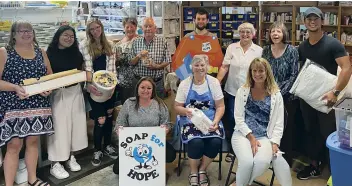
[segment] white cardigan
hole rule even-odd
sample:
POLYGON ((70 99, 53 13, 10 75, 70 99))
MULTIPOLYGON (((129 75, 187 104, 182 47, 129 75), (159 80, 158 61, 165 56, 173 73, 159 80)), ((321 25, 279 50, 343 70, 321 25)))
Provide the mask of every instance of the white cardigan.
MULTIPOLYGON (((282 96, 279 90, 276 94, 271 95, 271 101, 270 114, 269 121, 267 129, 267 135, 270 141, 280 146, 280 142, 283 135, 284 125, 284 105, 282 96)), ((252 132, 252 131, 245 122, 245 106, 251 89, 243 86, 242 85, 237 92, 235 99, 235 108, 234 113, 236 125, 235 128, 236 131, 240 131, 244 136, 252 132)))

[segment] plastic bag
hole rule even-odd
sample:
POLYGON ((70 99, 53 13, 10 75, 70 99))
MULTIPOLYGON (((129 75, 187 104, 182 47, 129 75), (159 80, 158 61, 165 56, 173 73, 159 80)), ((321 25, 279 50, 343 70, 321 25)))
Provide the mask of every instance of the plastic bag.
MULTIPOLYGON (((303 99, 307 103, 315 109, 324 113, 329 113, 333 109, 326 106, 326 100, 322 100, 322 96, 329 91, 333 90, 337 82, 337 76, 330 74, 325 68, 320 65, 308 59, 307 59, 293 85, 290 91, 290 93, 295 95, 303 99)), ((343 92, 340 93, 343 95, 343 92)))
POLYGON ((204 134, 208 134, 209 132, 210 124, 211 126, 212 122, 201 110, 197 109, 193 109, 192 112, 191 122, 196 126, 198 130, 199 130, 204 134))

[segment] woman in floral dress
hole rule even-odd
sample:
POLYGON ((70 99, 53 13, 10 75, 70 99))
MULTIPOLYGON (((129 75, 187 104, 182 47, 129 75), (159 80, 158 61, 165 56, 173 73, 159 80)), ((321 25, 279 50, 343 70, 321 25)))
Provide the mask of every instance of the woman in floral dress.
POLYGON ((44 50, 40 49, 35 38, 35 33, 31 24, 27 22, 15 22, 12 26, 11 30, 10 41, 6 47, 0 49, 0 115, 4 116, 0 119, 0 147, 7 145, 7 149, 4 160, 5 186, 13 186, 14 180, 17 170, 19 161, 19 153, 22 147, 23 143, 26 143, 25 160, 28 173, 28 184, 33 186, 42 185, 49 185, 36 178, 36 171, 38 156, 38 143, 40 134, 41 135, 54 133, 52 121, 50 103, 48 97, 51 91, 35 95, 29 97, 21 86, 22 81, 29 78, 38 78, 52 73, 49 60, 44 50))

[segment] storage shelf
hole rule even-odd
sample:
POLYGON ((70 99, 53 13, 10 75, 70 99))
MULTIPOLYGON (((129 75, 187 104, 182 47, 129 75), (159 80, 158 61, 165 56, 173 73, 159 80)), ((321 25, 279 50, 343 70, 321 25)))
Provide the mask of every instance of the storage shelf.
POLYGON ((180 17, 168 17, 166 18, 162 18, 165 20, 171 20, 176 19, 180 19, 180 17))
MULTIPOLYGON (((341 27, 346 28, 352 28, 352 25, 341 25, 341 27)), ((351 8, 352 8, 352 7, 351 6, 351 8)))
POLYGON ((270 6, 279 7, 290 7, 294 5, 292 4, 262 4, 262 6, 266 6, 266 7, 270 6))
POLYGON ((106 15, 94 14, 91 16, 96 17, 109 17, 120 18, 124 18, 129 16, 125 16, 113 15, 106 15))
MULTIPOLYGON (((261 22, 264 24, 273 24, 275 22, 261 22)), ((292 22, 284 22, 284 24, 292 24, 292 22)))

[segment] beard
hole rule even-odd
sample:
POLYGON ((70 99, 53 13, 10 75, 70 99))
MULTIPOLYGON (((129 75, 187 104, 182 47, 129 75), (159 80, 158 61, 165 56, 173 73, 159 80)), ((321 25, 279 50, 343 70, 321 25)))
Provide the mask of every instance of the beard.
POLYGON ((196 25, 196 28, 201 31, 205 29, 206 27, 206 25, 201 27, 201 25, 200 27, 197 23, 196 25))

